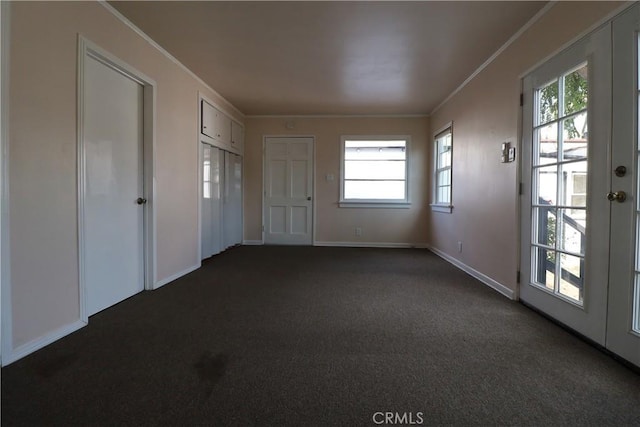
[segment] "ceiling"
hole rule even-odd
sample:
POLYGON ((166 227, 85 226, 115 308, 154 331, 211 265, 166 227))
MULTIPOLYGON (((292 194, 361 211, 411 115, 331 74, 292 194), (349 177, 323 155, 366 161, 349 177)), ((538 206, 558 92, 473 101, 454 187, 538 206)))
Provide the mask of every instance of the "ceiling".
POLYGON ((365 115, 428 114, 437 106, 544 6, 545 2, 500 1, 496 2, 379 2, 305 1, 271 2, 224 1, 203 2, 128 1, 109 3, 246 115, 365 115))

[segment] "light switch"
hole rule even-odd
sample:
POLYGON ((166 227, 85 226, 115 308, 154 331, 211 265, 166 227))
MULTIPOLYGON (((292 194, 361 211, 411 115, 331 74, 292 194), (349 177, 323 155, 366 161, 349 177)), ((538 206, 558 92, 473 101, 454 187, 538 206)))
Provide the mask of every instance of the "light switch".
POLYGON ((326 181, 334 181, 334 175, 329 173, 330 174, 326 174, 326 181))

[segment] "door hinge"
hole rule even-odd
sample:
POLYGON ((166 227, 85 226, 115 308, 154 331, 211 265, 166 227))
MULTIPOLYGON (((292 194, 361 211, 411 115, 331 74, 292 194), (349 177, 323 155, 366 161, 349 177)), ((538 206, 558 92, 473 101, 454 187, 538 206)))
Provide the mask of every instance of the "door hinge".
POLYGON ((521 181, 519 184, 519 195, 522 195, 523 193, 523 184, 521 181))
POLYGON ((520 106, 523 106, 524 104, 524 95, 522 92, 520 95, 520 106))
POLYGON ((520 284, 521 280, 521 272, 519 271, 517 271, 517 279, 516 277, 517 284, 520 284))
POLYGON ((263 224, 262 227, 261 226, 263 233, 265 229, 264 225, 263 224))

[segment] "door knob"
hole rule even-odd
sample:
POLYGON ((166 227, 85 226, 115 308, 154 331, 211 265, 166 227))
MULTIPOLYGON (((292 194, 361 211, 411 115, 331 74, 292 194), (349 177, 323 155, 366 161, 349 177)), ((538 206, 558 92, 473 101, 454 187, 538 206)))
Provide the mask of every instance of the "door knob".
POLYGON ((306 200, 311 201, 311 197, 310 196, 306 198, 308 199, 306 200))
POLYGON ((617 192, 609 192, 607 195, 607 199, 612 202, 616 201, 620 203, 624 202, 626 199, 626 193, 623 191, 619 191, 617 192))
POLYGON ((144 198, 141 197, 137 199, 136 202, 139 205, 146 204, 147 202, 148 201, 144 198))

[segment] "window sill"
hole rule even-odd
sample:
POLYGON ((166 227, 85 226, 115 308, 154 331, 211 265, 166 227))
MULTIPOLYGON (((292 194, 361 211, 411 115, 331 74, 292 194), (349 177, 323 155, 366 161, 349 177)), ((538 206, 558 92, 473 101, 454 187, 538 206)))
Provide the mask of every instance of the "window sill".
POLYGON ((403 209, 407 209, 411 207, 411 203, 403 201, 399 202, 390 202, 382 201, 378 202, 368 201, 339 201, 338 205, 341 208, 380 208, 403 209))
POLYGON ((436 212, 451 213, 453 209, 453 205, 432 204, 431 204, 430 206, 431 206, 432 211, 436 212))

